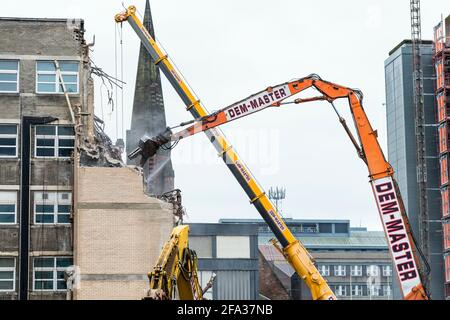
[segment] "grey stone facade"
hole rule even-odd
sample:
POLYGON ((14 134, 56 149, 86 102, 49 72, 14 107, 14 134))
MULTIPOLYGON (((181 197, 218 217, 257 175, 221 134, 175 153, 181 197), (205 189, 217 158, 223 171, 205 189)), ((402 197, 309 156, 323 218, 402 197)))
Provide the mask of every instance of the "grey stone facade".
MULTIPOLYGON (((73 72, 77 75, 78 91, 69 95, 73 106, 84 105, 87 91, 87 80, 90 76, 86 45, 83 36, 85 23, 81 20, 9 18, 0 18, 0 61, 18 61, 17 92, 3 92, 0 85, 0 125, 17 124, 16 156, 7 158, 0 156, 0 195, 6 192, 16 193, 15 206, 15 223, 5 224, 0 222, 0 260, 6 266, 13 260, 14 269, 10 271, 14 278, 14 283, 12 287, 7 284, 0 288, 0 299, 18 299, 20 290, 26 292, 22 299, 66 299, 66 294, 62 284, 55 279, 50 290, 50 281, 39 283, 33 281, 34 277, 44 277, 44 273, 33 273, 33 266, 39 257, 53 259, 55 264, 50 272, 61 278, 62 263, 58 268, 56 258, 71 258, 73 253, 72 223, 58 223, 56 214, 54 223, 45 224, 36 222, 35 202, 34 197, 37 191, 59 194, 72 192, 73 178, 73 162, 70 157, 63 158, 55 157, 36 158, 35 147, 35 129, 32 125, 30 138, 21 136, 23 116, 50 116, 58 119, 51 126, 68 125, 73 124, 67 103, 63 94, 56 89, 54 93, 38 93, 37 61, 75 62, 79 68, 73 72), (31 150, 27 150, 31 157, 29 181, 30 203, 20 203, 22 191, 20 162, 24 152, 21 143, 25 137, 31 140, 31 150), (21 250, 26 244, 21 243, 24 238, 20 228, 21 214, 25 208, 29 208, 29 253, 24 255, 21 250), (28 259, 29 270, 26 272, 20 268, 23 259, 28 259), (20 280, 28 279, 28 288, 24 287, 20 280), (47 290, 34 290, 41 285, 47 290)), ((62 141, 54 137, 53 144, 58 140, 62 146, 62 141)), ((62 210, 57 200, 57 211, 62 210)), ((57 81, 54 88, 58 88, 57 81)))

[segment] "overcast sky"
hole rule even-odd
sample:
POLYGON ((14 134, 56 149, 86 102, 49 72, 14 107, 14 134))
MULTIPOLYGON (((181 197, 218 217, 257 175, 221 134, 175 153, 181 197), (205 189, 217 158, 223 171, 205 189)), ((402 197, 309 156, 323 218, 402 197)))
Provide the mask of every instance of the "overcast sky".
MULTIPOLYGON (((387 155, 386 138, 384 64, 390 50, 402 40, 410 37, 410 20, 409 1, 367 0, 270 1, 264 0, 231 0, 225 1, 203 0, 152 0, 151 5, 156 35, 206 107, 211 111, 221 108, 271 86, 315 73, 332 82, 361 89, 365 96, 365 109, 374 127, 379 130, 379 139, 387 155)), ((269 110, 227 125, 222 129, 264 188, 279 185, 288 189, 282 210, 286 216, 302 219, 350 219, 353 226, 365 226, 372 230, 381 230, 381 225, 368 180, 366 167, 356 154, 329 104, 322 102, 269 110)), ((258 214, 203 134, 181 142, 172 154, 175 172, 175 185, 183 191, 183 201, 188 213, 188 220, 195 222, 216 222, 221 218, 258 218, 258 214)), ((85 22, 87 42, 97 36, 91 59, 110 74, 115 75, 115 32, 114 14, 123 10, 122 0, 82 0, 72 1, 50 0, 2 1, 1 16, 32 17, 83 18, 85 22)), ((127 83, 124 90, 124 130, 129 127, 139 46, 139 41, 129 25, 123 24, 123 79, 127 83)), ((422 1, 423 39, 431 39, 433 27, 439 22, 442 14, 450 15, 450 2, 444 0, 422 1)), ((174 125, 192 118, 167 80, 163 79, 164 95, 168 125, 174 125)), ((107 121, 107 131, 113 139, 124 135, 119 119, 119 132, 116 136, 116 116, 106 104, 106 92, 97 85, 96 113, 107 121)), ((145 0, 124 1, 124 5, 137 5, 140 12, 144 12, 145 0)), ((340 102, 337 106, 351 125, 347 104, 340 102)), ((119 116, 122 107, 119 94, 119 116)))

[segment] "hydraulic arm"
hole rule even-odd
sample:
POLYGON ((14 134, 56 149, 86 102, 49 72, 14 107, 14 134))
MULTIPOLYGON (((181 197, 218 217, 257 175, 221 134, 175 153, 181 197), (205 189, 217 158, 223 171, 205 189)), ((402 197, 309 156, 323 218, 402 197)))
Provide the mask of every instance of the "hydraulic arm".
POLYGON ((176 133, 172 133, 169 129, 158 137, 153 139, 141 140, 140 148, 131 156, 142 154, 143 158, 152 156, 161 145, 170 141, 176 141, 249 115, 255 112, 263 110, 269 107, 279 107, 289 104, 298 104, 313 101, 323 100, 330 103, 337 114, 341 123, 356 149, 359 157, 365 162, 368 168, 370 181, 389 245, 390 250, 404 297, 408 300, 427 300, 428 296, 422 282, 423 275, 419 258, 420 253, 417 249, 397 184, 394 178, 394 170, 386 160, 377 139, 377 133, 372 127, 363 108, 362 102, 363 96, 359 90, 352 89, 322 80, 318 75, 312 75, 307 77, 272 87, 260 92, 234 104, 194 121, 190 121, 180 124, 180 126, 190 126, 176 133), (348 99, 358 138, 354 137, 346 123, 345 119, 340 116, 333 102, 340 98, 348 99), (315 97, 284 102, 289 98, 310 88, 316 89, 321 95, 315 97))
POLYGON ((188 238, 189 226, 182 225, 174 228, 172 232, 171 237, 165 244, 156 264, 152 272, 149 273, 150 289, 146 298, 154 300, 171 300, 177 298, 177 294, 180 300, 203 300, 203 293, 198 279, 197 268, 197 257, 195 252, 189 249, 188 244, 188 238))
MULTIPOLYGON (((293 235, 275 209, 273 205, 250 171, 234 150, 232 146, 218 128, 204 131, 210 141, 233 175, 247 194, 250 200, 275 235, 282 247, 281 251, 297 273, 305 282, 310 289, 313 300, 336 300, 335 296, 324 279, 320 274, 315 266, 312 258, 305 248, 293 235)), ((145 28, 136 14, 136 9, 133 5, 124 12, 116 15, 115 20, 119 23, 128 21, 155 63, 165 75, 184 103, 187 109, 195 119, 201 119, 209 114, 200 101, 189 88, 179 73, 145 28)))

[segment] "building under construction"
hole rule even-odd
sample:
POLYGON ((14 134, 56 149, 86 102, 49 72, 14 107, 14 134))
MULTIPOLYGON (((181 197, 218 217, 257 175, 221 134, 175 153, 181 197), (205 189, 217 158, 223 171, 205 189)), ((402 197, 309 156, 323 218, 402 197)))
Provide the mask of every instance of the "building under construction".
POLYGON ((450 16, 435 26, 434 33, 434 60, 436 76, 435 94, 437 110, 436 112, 437 116, 439 143, 440 177, 441 207, 442 205, 441 215, 443 226, 443 244, 444 254, 445 286, 445 297, 450 300, 450 186, 450 116, 450 16))

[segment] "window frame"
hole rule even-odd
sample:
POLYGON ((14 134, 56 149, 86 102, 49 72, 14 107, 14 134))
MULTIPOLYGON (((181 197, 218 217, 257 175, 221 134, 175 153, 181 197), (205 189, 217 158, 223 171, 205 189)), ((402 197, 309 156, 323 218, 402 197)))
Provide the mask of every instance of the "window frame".
POLYGON ((33 224, 38 225, 71 225, 70 218, 72 207, 72 195, 73 197, 72 191, 34 191, 33 198, 33 224), (53 213, 38 213, 43 216, 47 215, 49 216, 52 215, 53 217, 53 222, 37 222, 37 216, 38 214, 36 209, 38 205, 44 205, 53 206, 53 213), (37 194, 48 194, 57 195, 53 199, 49 199, 37 201, 37 194), (70 205, 70 213, 60 213, 58 207, 61 205, 70 205), (61 215, 69 215, 69 222, 58 222, 58 217, 61 215), (59 197, 63 194, 69 194, 69 199, 66 200, 59 197))
MULTIPOLYGON (((56 65, 55 67, 55 71, 39 71, 38 66, 39 62, 49 62, 54 64, 54 60, 37 60, 35 65, 36 69, 35 78, 35 91, 37 94, 52 95, 64 95, 64 91, 59 91, 62 84, 57 72, 56 65), (55 91, 51 92, 39 91, 39 84, 51 84, 54 82, 38 82, 39 75, 55 75, 55 91)), ((68 76, 77 76, 76 88, 77 88, 76 92, 72 92, 66 91, 70 95, 78 95, 80 90, 80 83, 79 85, 80 79, 80 61, 74 60, 58 60, 60 67, 61 77, 68 76), (61 71, 61 63, 77 63, 78 67, 78 71, 61 71)), ((64 81, 65 85, 68 84, 64 81)))
MULTIPOLYGON (((18 225, 17 216, 18 208, 17 210, 18 204, 18 192, 13 190, 0 190, 0 193, 8 193, 15 194, 14 198, 14 203, 12 203, 13 200, 1 200, 0 198, 0 204, 4 204, 9 205, 14 204, 15 209, 14 212, 14 222, 12 223, 4 223, 0 222, 0 226, 5 226, 18 225)), ((4 213, 0 213, 0 215, 9 215, 11 214, 4 213)))
POLYGON ((39 256, 33 258, 33 292, 65 292, 68 288, 62 289, 58 289, 58 272, 65 271, 69 268, 67 267, 57 267, 57 259, 71 259, 73 266, 73 257, 65 256, 39 256), (48 279, 42 279, 36 280, 36 271, 45 272, 52 272, 52 289, 36 289, 36 281, 51 281, 48 279), (35 264, 36 259, 53 259, 53 267, 36 267, 35 264))
POLYGON ((380 295, 380 286, 378 285, 368 285, 367 288, 368 292, 368 296, 371 297, 379 297, 380 295))
POLYGON ((335 265, 334 268, 334 276, 339 277, 346 277, 346 266, 344 265, 335 265))
POLYGON ((393 270, 392 266, 388 265, 383 265, 382 268, 382 275, 385 277, 392 277, 393 275, 393 270))
MULTIPOLYGON (((1 134, 0 132, 0 138, 14 138, 16 139, 15 148, 15 155, 13 156, 4 155, 0 155, 0 159, 11 159, 18 158, 18 154, 19 134, 19 125, 16 123, 5 123, 1 122, 0 125, 1 126, 16 126, 16 134, 1 134)), ((5 145, 6 146, 0 146, 1 147, 10 147, 5 145)))
POLYGON ((217 259, 252 259, 251 236, 247 235, 217 235, 215 242, 215 250, 217 259), (236 250, 238 247, 241 251, 236 250), (245 246, 243 245, 245 240, 245 246))
POLYGON ((350 266, 350 275, 353 277, 362 277, 363 271, 363 266, 361 265, 354 265, 350 266))
POLYGON ((358 284, 351 286, 351 295, 356 297, 360 297, 364 296, 364 285, 358 284))
POLYGON ((382 293, 383 297, 392 297, 393 292, 392 289, 391 285, 390 284, 387 284, 383 285, 382 289, 382 293), (389 291, 389 294, 386 294, 387 291, 389 291))
POLYGON ((335 285, 335 293, 337 296, 346 297, 348 296, 347 290, 347 286, 345 285, 335 285), (343 295, 342 293, 343 290, 343 295))
MULTIPOLYGON (((6 70, 0 69, 0 74, 4 74, 15 73, 16 75, 16 91, 4 91, 0 89, 0 94, 15 94, 19 93, 20 83, 20 60, 16 59, 0 59, 0 61, 13 61, 17 62, 17 70, 6 70)), ((4 81, 0 80, 0 82, 5 83, 10 83, 13 81, 4 81)))
POLYGON ((318 270, 321 275, 321 276, 328 277, 330 276, 331 272, 331 270, 330 265, 319 265, 318 268, 318 270))
POLYGON ((17 263, 15 257, 0 257, 0 259, 9 259, 13 260, 13 267, 0 267, 0 271, 5 272, 13 272, 13 278, 8 280, 2 279, 0 279, 0 282, 10 282, 12 279, 13 286, 12 290, 10 290, 0 289, 0 292, 15 292, 16 290, 16 263, 17 263))
MULTIPOLYGON (((61 136, 66 140, 74 140, 74 147, 71 147, 73 151, 75 147, 75 132, 72 136, 64 135, 59 135, 59 127, 72 127, 74 131, 76 129, 71 125, 66 125, 62 124, 60 125, 38 125, 34 126, 34 158, 39 159, 70 159, 70 157, 59 156, 60 147, 59 142, 61 136), (37 127, 55 127, 55 134, 51 135, 47 135, 37 134, 37 127), (54 147, 42 146, 38 146, 38 139, 54 139, 54 147), (53 149, 53 156, 39 156, 37 153, 38 149, 53 149)), ((71 149, 66 147, 61 147, 63 149, 71 149)))
POLYGON ((369 277, 376 277, 380 276, 380 267, 377 265, 368 265, 366 271, 366 275, 369 277), (374 270, 376 270, 376 272, 371 272, 374 270))

